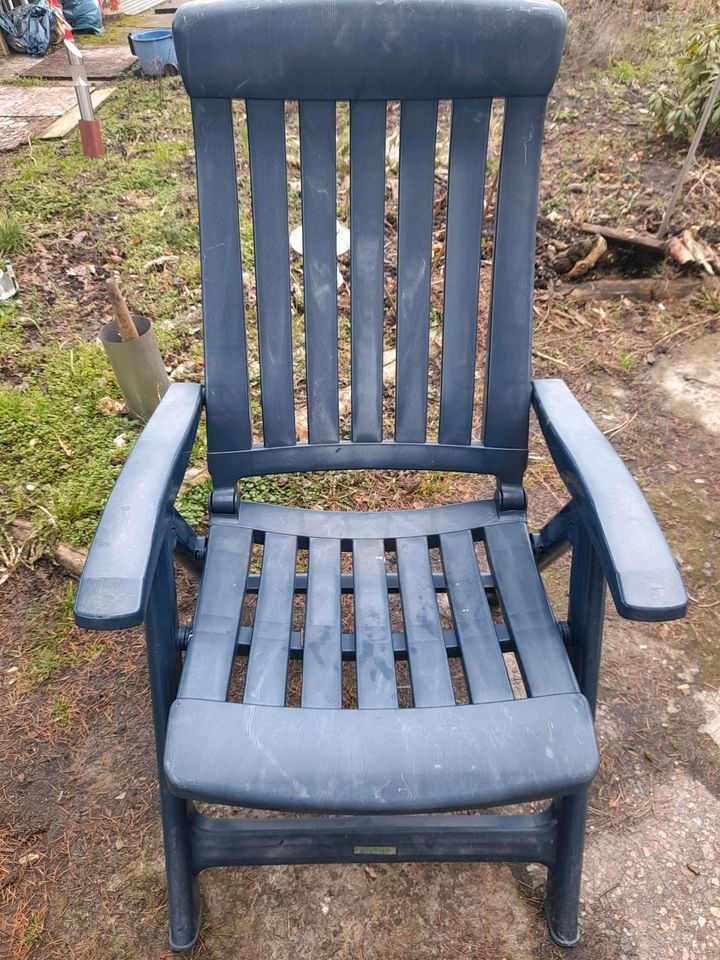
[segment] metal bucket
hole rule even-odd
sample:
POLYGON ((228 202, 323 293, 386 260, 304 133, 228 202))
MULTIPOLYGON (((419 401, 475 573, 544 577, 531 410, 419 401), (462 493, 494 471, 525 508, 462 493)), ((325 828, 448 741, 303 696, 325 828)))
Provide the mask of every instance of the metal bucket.
POLYGON ((150 417, 169 386, 169 381, 157 343, 149 321, 144 317, 132 315, 139 335, 137 339, 122 341, 115 320, 101 328, 100 338, 111 364, 131 414, 144 421, 150 417))

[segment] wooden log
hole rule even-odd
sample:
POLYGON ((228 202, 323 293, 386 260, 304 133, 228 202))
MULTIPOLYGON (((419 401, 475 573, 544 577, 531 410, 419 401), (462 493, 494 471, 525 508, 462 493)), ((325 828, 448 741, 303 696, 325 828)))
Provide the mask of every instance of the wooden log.
MULTIPOLYGON (((56 547, 52 559, 68 573, 75 577, 80 577, 87 555, 87 550, 73 547, 69 544, 60 542, 56 547)), ((7 525, 8 533, 23 546, 34 538, 35 532, 32 523, 24 518, 17 518, 7 525)))
POLYGON ((619 230, 601 225, 586 223, 581 223, 576 225, 579 230, 586 233, 603 236, 606 240, 622 246, 637 247, 659 256, 664 256, 666 252, 666 242, 650 235, 627 230, 619 230))
POLYGON ((645 302, 663 302, 688 298, 704 288, 716 290, 720 287, 717 278, 706 277, 699 278, 694 277, 673 279, 665 278, 650 278, 611 280, 602 280, 574 285, 563 285, 555 288, 555 293, 561 297, 566 297, 577 302, 586 302, 594 300, 608 300, 625 298, 645 302))

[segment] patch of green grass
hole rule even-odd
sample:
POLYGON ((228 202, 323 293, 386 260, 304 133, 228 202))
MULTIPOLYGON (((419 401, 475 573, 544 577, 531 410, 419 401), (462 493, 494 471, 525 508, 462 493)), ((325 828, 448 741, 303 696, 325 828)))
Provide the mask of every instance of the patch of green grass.
POLYGON ((627 350, 623 350, 620 355, 619 362, 620 369, 627 373, 631 372, 636 367, 640 360, 640 359, 634 352, 627 350))
POLYGON ((67 697, 59 696, 53 700, 50 706, 50 713, 51 719, 58 729, 65 731, 71 727, 72 721, 71 710, 72 706, 71 702, 67 697))
POLYGON ((650 78, 652 71, 652 61, 647 59, 637 63, 626 59, 621 59, 612 63, 608 69, 608 74, 615 80, 620 83, 627 85, 637 84, 641 85, 647 82, 650 78))
POLYGON ((11 215, 0 214, 0 255, 9 258, 21 253, 27 246, 27 237, 22 224, 19 219, 11 215))
POLYGON ((122 44, 127 42, 127 35, 134 28, 142 24, 143 16, 112 16, 105 19, 103 33, 98 35, 94 34, 82 34, 79 39, 81 47, 88 45, 97 46, 122 44))
POLYGON ((19 936, 20 945, 26 950, 30 950, 36 946, 39 941, 44 929, 44 911, 38 911, 30 916, 27 920, 19 936))
POLYGON ((694 305, 711 312, 715 314, 720 314, 720 296, 712 290, 706 289, 699 292, 693 300, 694 305))
MULTIPOLYGON (((80 644, 72 635, 74 629, 72 612, 75 594, 75 584, 69 583, 49 592, 30 614, 31 620, 29 634, 17 656, 21 663, 23 689, 27 691, 48 680, 60 670, 80 665, 91 660, 105 648, 102 640, 87 641, 85 637, 80 644)), ((70 722, 70 704, 60 697, 52 704, 51 711, 52 718, 62 725, 66 718, 70 722)))
MULTIPOLYGON (((64 141, 37 141, 30 162, 26 150, 0 156, 0 209, 13 211, 12 218, 0 217, 0 250, 17 252, 26 236, 37 237, 53 253, 59 238, 88 234, 75 255, 79 260, 115 270, 132 309, 151 318, 165 361, 174 364, 199 351, 199 265, 189 106, 180 81, 142 82, 127 78, 101 112, 106 151, 104 158, 84 159, 76 133, 64 141), (172 258, 163 271, 146 266, 158 257, 172 258)), ((0 308, 0 462, 0 520, 21 512, 30 516, 44 539, 87 544, 116 475, 140 430, 138 422, 101 411, 101 398, 121 396, 103 349, 93 340, 101 326, 81 289, 64 282, 61 255, 58 285, 21 256, 14 262, 21 294, 0 308)), ((100 285, 94 291, 98 301, 103 295, 100 285)))

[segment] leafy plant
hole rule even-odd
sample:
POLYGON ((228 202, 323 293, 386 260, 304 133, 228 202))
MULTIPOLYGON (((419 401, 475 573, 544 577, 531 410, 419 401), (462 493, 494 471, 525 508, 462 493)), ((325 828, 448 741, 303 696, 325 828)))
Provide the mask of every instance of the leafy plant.
MULTIPOLYGON (((650 108, 655 118, 658 129, 676 139, 684 137, 692 138, 720 69, 720 24, 713 24, 696 33, 690 40, 685 51, 678 59, 678 76, 674 87, 662 86, 650 97, 650 108)), ((713 109, 706 132, 711 136, 720 130, 720 100, 713 109)))

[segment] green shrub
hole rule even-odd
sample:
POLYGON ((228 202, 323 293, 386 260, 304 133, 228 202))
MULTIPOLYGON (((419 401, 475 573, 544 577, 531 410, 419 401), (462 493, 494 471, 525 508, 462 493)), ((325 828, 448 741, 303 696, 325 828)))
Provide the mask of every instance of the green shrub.
MULTIPOLYGON (((684 137, 692 138, 714 83, 720 71, 720 24, 715 24, 703 29, 692 37, 685 51, 678 60, 678 76, 674 87, 663 86, 650 98, 650 107, 655 117, 658 129, 676 139, 684 137)), ((706 133, 711 136, 720 130, 720 100, 713 109, 706 133)))

